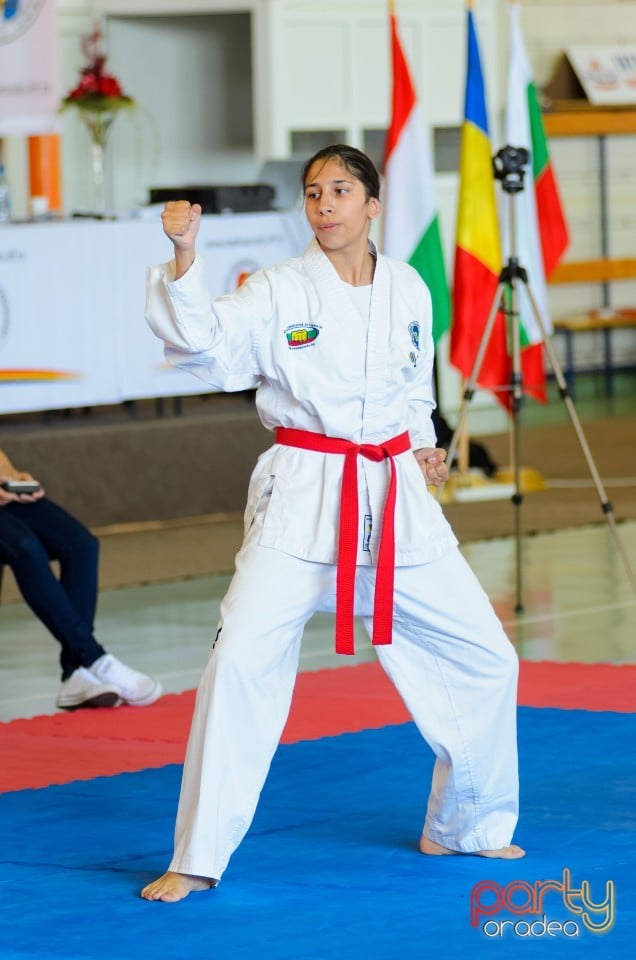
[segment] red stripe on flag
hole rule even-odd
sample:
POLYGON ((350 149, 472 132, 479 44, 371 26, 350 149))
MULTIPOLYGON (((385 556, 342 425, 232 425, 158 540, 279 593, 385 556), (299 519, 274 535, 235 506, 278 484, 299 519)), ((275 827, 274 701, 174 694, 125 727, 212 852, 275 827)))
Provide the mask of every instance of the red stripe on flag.
POLYGON ((385 164, 395 148, 410 115, 416 104, 416 96, 414 87, 398 34, 396 17, 392 14, 390 18, 391 32, 391 47, 393 67, 393 75, 391 125, 387 135, 385 150, 385 164))
POLYGON ((545 274, 548 278, 561 259, 569 243, 569 236, 557 185, 552 166, 548 163, 535 182, 537 215, 545 274))
MULTIPOLYGON (((488 318, 498 287, 498 277, 473 255, 458 246, 456 250, 453 300, 454 314, 451 335, 450 355, 452 364, 467 378, 471 376, 479 347, 481 343, 488 318)), ((498 310, 480 370, 477 375, 477 383, 489 389, 509 386, 510 366, 507 348, 505 320, 503 313, 498 310)), ((497 398, 504 406, 509 407, 508 395, 505 390, 496 394, 497 398)))
POLYGON ((524 393, 532 396, 541 403, 547 403, 547 394, 543 343, 540 342, 523 348, 521 358, 523 381, 523 389, 524 393))
MULTIPOLYGON (((455 313, 451 330, 450 358, 453 365, 458 368, 465 378, 470 378, 496 292, 499 280, 484 264, 471 254, 461 248, 456 248, 453 304, 455 313)), ((496 399, 509 411, 512 401, 511 388, 512 361, 509 350, 505 315, 502 311, 498 311, 477 378, 477 384, 488 389, 501 388, 495 392, 496 399)), ((543 403, 547 402, 547 395, 543 343, 539 343, 522 348, 521 359, 524 392, 543 403)))

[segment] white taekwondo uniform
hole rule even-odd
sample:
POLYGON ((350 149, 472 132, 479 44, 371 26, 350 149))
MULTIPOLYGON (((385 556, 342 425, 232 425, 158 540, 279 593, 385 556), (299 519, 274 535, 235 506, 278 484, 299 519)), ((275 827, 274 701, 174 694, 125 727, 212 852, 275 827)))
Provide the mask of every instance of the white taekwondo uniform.
MULTIPOLYGON (((431 307, 429 292, 412 267, 378 255, 367 318, 363 316, 315 239, 303 256, 253 274, 237 291, 210 302, 200 259, 176 282, 173 262, 149 269, 146 317, 155 334, 165 342, 167 359, 222 391, 256 388, 258 414, 268 429, 287 427, 375 446, 407 430, 413 449, 436 446, 433 426, 431 307)), ((245 540, 236 559, 236 573, 221 606, 221 627, 200 684, 184 770, 171 870, 219 879, 249 825, 289 711, 304 625, 316 610, 334 610, 340 499, 344 456, 275 444, 259 458, 250 482, 245 517, 245 540)), ((516 655, 487 598, 458 549, 457 542, 410 449, 396 455, 395 574, 392 644, 375 648, 382 665, 395 684, 437 759, 423 832, 429 839, 465 853, 509 845, 518 814, 516 735, 516 655)), ((358 469, 359 536, 355 604, 371 635, 376 563, 387 484, 387 463, 360 458, 358 469)))

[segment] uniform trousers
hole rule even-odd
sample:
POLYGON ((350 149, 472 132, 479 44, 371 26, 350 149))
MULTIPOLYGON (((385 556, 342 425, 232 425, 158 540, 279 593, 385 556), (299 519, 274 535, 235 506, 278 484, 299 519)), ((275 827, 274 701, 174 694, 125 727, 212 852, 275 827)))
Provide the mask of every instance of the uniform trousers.
MULTIPOLYGON (((468 853, 509 845, 518 818, 518 783, 516 730, 517 656, 481 586, 457 547, 441 558, 422 565, 395 568, 393 643, 375 648, 381 664, 402 697, 417 726, 436 756, 423 833, 430 839, 456 851, 468 853)), ((257 543, 263 516, 257 516, 238 554, 235 574, 221 606, 221 626, 199 685, 183 774, 170 871, 219 879, 252 822, 261 791, 289 713, 304 626, 315 611, 335 609, 336 566, 303 560, 257 543)), ((371 634, 375 566, 357 566, 356 609, 371 634)))

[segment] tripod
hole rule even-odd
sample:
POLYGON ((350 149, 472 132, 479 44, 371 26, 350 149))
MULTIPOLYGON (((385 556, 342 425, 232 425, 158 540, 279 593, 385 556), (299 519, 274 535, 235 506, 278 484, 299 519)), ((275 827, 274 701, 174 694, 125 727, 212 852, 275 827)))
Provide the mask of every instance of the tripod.
POLYGON ((565 405, 598 494, 601 506, 633 590, 636 592, 636 580, 617 529, 612 505, 607 496, 584 433, 562 370, 555 353, 529 282, 527 272, 517 258, 515 196, 524 189, 525 166, 529 160, 529 151, 506 145, 493 157, 493 172, 508 197, 508 218, 510 242, 510 255, 499 276, 499 281, 479 345, 473 367, 463 393, 458 420, 447 455, 447 463, 452 464, 463 429, 469 403, 473 398, 476 384, 497 314, 502 309, 505 316, 511 345, 512 369, 510 379, 512 438, 511 450, 514 491, 511 499, 514 509, 515 558, 516 562, 516 597, 515 612, 523 613, 521 505, 523 501, 520 464, 520 415, 523 399, 523 377, 521 367, 521 342, 518 303, 518 281, 523 284, 559 389, 559 394, 565 405))

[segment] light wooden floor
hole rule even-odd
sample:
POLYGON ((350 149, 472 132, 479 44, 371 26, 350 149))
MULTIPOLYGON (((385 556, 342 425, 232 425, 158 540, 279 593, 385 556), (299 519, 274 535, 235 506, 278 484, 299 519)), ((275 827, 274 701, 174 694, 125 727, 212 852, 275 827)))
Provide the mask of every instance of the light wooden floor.
MULTIPOLYGON (((514 538, 467 544, 464 552, 495 606, 521 658, 540 660, 625 663, 636 661, 636 601, 607 524, 524 538, 521 574, 524 613, 516 616, 516 567, 514 538)), ((132 666, 159 677, 168 693, 195 687, 216 629, 219 604, 230 578, 222 576, 105 591, 101 593, 96 633, 102 645, 132 666)), ((53 712, 59 678, 57 644, 21 602, 0 606, 0 721, 53 712)), ((314 616, 305 633, 300 670, 349 665, 375 657, 361 628, 356 658, 336 658, 333 651, 332 617, 325 614, 314 616)), ((577 408, 582 419, 635 409, 636 381, 625 377, 615 398, 604 398, 594 381, 586 393, 582 383, 577 408)), ((619 524, 619 532, 633 568, 636 564, 636 522, 619 524)), ((560 406, 533 410, 534 422, 562 416, 560 406)))
MULTIPOLYGON (((522 590, 525 612, 515 616, 516 586, 515 546, 513 538, 468 544, 463 550, 492 600, 521 657, 536 660, 627 663, 636 661, 636 601, 606 526, 597 526, 530 537, 523 543, 522 590)), ((114 590, 101 593, 96 632, 103 646, 129 664, 159 677, 167 692, 178 692, 196 686, 216 626, 220 600, 230 579, 224 576, 114 590)), ((1 609, 2 642, 0 646, 0 720, 53 712, 58 679, 56 643, 23 604, 11 604, 1 609)), ((336 657, 333 651, 333 617, 320 613, 310 621, 302 645, 301 670, 350 665, 375 657, 361 628, 356 658, 336 657)), ((636 558, 636 523, 620 525, 621 538, 632 558, 636 558)))

